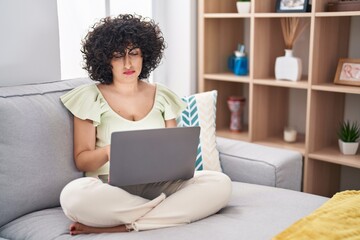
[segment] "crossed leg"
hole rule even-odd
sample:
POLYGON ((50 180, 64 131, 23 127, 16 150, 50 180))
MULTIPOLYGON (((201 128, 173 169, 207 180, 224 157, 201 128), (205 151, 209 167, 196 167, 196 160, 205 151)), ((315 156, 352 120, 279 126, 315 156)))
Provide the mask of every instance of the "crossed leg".
POLYGON ((84 178, 75 180, 67 185, 61 194, 60 201, 63 208, 64 212, 74 223, 70 225, 70 234, 76 235, 76 234, 112 232, 126 232, 133 229, 137 231, 176 226, 192 222, 208 216, 215 213, 227 204, 231 193, 231 181, 227 176, 221 173, 208 171, 202 171, 196 173, 193 179, 185 181, 178 181, 174 183, 154 184, 144 185, 141 189, 136 191, 140 196, 134 195, 125 190, 102 183, 100 180, 93 178, 84 178), (153 201, 139 196, 154 198, 153 201), (169 197, 165 198, 164 191, 169 197))

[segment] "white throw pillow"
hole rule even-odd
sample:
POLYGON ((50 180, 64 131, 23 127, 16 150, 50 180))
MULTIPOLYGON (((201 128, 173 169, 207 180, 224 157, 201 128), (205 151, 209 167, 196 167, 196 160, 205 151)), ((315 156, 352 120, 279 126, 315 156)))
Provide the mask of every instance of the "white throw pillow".
POLYGON ((216 122, 216 112, 217 90, 212 90, 214 91, 205 92, 183 97, 182 100, 187 103, 187 108, 183 111, 181 115, 177 120, 179 127, 196 126, 200 126, 201 129, 200 134, 200 142, 198 148, 198 152, 196 160, 196 170, 207 170, 222 171, 219 159, 219 153, 216 146, 216 122))

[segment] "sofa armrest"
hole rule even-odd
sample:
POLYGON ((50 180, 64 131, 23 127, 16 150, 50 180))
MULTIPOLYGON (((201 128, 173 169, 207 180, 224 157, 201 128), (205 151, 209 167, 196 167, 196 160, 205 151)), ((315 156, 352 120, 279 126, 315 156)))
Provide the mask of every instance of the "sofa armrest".
POLYGON ((302 168, 302 156, 299 152, 277 148, 269 147, 252 143, 218 137, 217 138, 217 147, 219 151, 221 164, 223 172, 229 176, 234 181, 264 185, 300 191, 301 190, 302 168))

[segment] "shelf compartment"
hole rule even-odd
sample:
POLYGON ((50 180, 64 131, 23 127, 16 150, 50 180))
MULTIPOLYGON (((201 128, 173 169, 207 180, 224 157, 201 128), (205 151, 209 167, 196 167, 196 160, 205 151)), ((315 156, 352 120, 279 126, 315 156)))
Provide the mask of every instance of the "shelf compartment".
POLYGON ((339 58, 345 58, 348 56, 349 38, 351 17, 334 17, 322 18, 316 17, 315 20, 314 46, 313 59, 313 64, 312 83, 315 84, 332 83, 334 80, 339 58))
POLYGON ((351 15, 355 15, 359 14, 360 16, 360 11, 354 11, 336 12, 327 12, 327 3, 332 2, 334 2, 334 0, 315 0, 317 1, 313 1, 313 5, 315 2, 316 6, 315 9, 316 15, 326 15, 341 16, 345 16, 341 14, 351 15))
MULTIPOLYGON (((307 94, 307 90, 287 88, 283 87, 261 85, 253 84, 253 101, 252 106, 253 110, 252 115, 252 133, 253 141, 258 142, 269 142, 271 139, 282 139, 285 127, 289 126, 296 128, 298 134, 304 134, 306 130, 306 118, 307 94)), ((304 153, 304 145, 297 147, 304 153)), ((277 145, 283 145, 282 140, 280 142, 277 140, 277 145)))
POLYGON ((204 9, 204 13, 237 13, 236 2, 237 1, 231 0, 223 0, 219 1, 207 0, 202 0, 203 5, 204 9))
POLYGON ((213 18, 205 19, 204 24, 204 39, 211 39, 211 41, 205 41, 204 46, 203 59, 204 73, 207 74, 229 72, 227 64, 228 59, 233 53, 237 48, 239 43, 245 43, 247 52, 250 56, 250 38, 249 34, 245 34, 246 29, 250 29, 250 19, 234 18, 221 19, 213 18))
POLYGON ((332 197, 334 194, 340 190, 341 165, 320 161, 310 158, 306 158, 304 166, 304 192, 328 197, 332 197))
POLYGON ((265 1, 261 0, 256 0, 254 1, 253 2, 252 7, 254 7, 254 12, 257 13, 274 13, 275 11, 276 4, 276 0, 269 0, 265 1))
MULTIPOLYGON (((252 1, 255 11, 253 12, 258 13, 275 13, 276 11, 276 0, 255 0, 257 1, 252 0, 252 1)), ((307 14, 305 13, 299 12, 297 13, 290 13, 293 14, 307 14)), ((279 14, 289 14, 285 12, 281 12, 283 13, 276 13, 279 14)), ((309 14, 311 13, 306 13, 309 14)))
POLYGON ((325 147, 337 144, 337 130, 339 127, 339 122, 343 120, 344 116, 345 95, 344 93, 340 93, 321 91, 316 91, 312 90, 311 93, 310 121, 309 140, 309 152, 315 152, 325 147))
MULTIPOLYGON (((280 18, 255 18, 253 46, 257 46, 253 48, 253 63, 255 71, 253 73, 253 79, 275 79, 275 62, 277 57, 285 56, 285 45, 282 32, 280 18)), ((302 65, 302 75, 301 79, 306 79, 309 75, 308 70, 310 38, 310 24, 307 24, 304 30, 295 43, 293 50, 293 54, 301 59, 302 65)), ((302 18, 301 21, 306 23, 310 21, 310 18, 302 18)))
POLYGON ((253 82, 254 84, 272 86, 285 87, 290 88, 307 89, 309 85, 307 80, 305 79, 306 80, 295 81, 297 82, 283 80, 269 79, 254 79, 253 82))
POLYGON ((301 153, 303 155, 305 155, 305 135, 303 134, 298 134, 297 139, 297 141, 293 143, 289 143, 284 141, 282 136, 273 137, 267 138, 263 140, 259 141, 255 141, 253 142, 257 144, 266 145, 272 147, 280 148, 285 149, 297 151, 301 153))
POLYGON ((237 82, 249 83, 250 81, 250 77, 248 76, 238 76, 230 72, 226 72, 224 73, 204 74, 204 78, 208 80, 224 81, 237 82))
POLYGON ((230 96, 240 96, 245 97, 246 101, 242 118, 243 126, 247 126, 249 122, 248 120, 249 102, 249 84, 247 83, 228 82, 220 81, 209 80, 205 80, 205 91, 217 90, 218 94, 217 99, 216 122, 216 129, 229 129, 230 121, 230 116, 231 114, 227 104, 227 101, 230 96))
POLYGON ((249 142, 249 135, 248 128, 249 127, 245 126, 243 131, 237 132, 230 131, 229 128, 225 128, 219 129, 216 130, 216 135, 219 137, 227 138, 232 139, 249 142))
POLYGON ((309 157, 314 159, 323 161, 342 165, 351 167, 358 168, 360 169, 360 156, 359 154, 355 155, 343 155, 340 151, 338 146, 336 145, 337 146, 332 146, 326 147, 311 153, 309 153, 309 157))

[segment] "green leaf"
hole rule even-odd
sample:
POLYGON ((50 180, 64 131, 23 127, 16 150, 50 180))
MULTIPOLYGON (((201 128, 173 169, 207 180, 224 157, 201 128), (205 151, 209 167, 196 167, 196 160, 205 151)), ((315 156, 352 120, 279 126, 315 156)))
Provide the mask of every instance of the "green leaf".
POLYGON ((357 142, 360 136, 360 125, 355 121, 356 122, 351 122, 347 120, 345 121, 340 123, 340 127, 338 133, 338 137, 344 142, 357 142))

